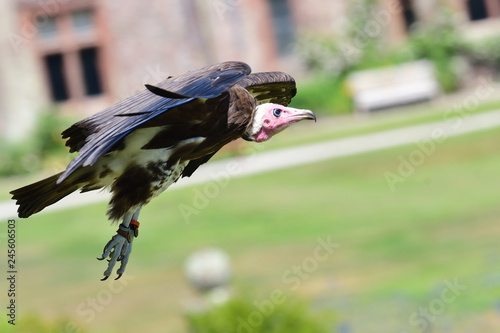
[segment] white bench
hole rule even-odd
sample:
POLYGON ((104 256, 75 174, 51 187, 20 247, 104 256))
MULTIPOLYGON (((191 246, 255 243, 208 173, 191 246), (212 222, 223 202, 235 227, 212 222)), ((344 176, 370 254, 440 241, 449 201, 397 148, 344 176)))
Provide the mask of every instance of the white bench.
POLYGON ((354 105, 357 110, 362 112, 418 102, 432 99, 440 94, 440 87, 436 78, 433 63, 427 60, 417 61, 389 67, 353 72, 348 78, 348 83, 353 95, 354 105))

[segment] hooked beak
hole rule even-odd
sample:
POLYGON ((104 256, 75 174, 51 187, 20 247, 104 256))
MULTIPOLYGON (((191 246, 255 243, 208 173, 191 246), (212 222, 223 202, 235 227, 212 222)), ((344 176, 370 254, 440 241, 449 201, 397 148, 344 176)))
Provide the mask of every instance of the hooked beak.
POLYGON ((298 119, 294 121, 298 121, 306 119, 314 120, 316 122, 317 120, 315 115, 312 111, 303 109, 298 109, 288 108, 292 110, 291 115, 290 113, 289 117, 292 118, 298 119))

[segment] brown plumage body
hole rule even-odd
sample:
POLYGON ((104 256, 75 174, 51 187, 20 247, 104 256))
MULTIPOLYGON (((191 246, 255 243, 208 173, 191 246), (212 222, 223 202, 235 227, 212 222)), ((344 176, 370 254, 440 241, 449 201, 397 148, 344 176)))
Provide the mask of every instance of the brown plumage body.
POLYGON ((58 201, 69 194, 79 189, 83 192, 109 187, 112 194, 108 214, 110 219, 117 220, 141 207, 182 177, 190 176, 200 165, 206 162, 221 148, 228 143, 241 137, 248 139, 247 134, 256 106, 264 101, 277 102, 287 105, 295 94, 295 82, 289 75, 279 72, 250 74, 250 69, 245 63, 229 62, 208 67, 165 80, 156 87, 148 86, 148 90, 127 99, 95 115, 76 123, 62 133, 71 152, 80 152, 64 172, 11 192, 20 207, 18 211, 20 217, 27 217, 58 201), (212 89, 219 89, 213 94, 212 89))

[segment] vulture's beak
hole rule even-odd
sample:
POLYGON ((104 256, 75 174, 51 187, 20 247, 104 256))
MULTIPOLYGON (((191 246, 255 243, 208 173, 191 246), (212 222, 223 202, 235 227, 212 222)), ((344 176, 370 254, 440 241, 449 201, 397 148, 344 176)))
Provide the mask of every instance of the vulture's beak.
POLYGON ((290 112, 285 116, 288 118, 293 119, 293 122, 295 122, 306 119, 314 120, 316 123, 316 118, 315 114, 311 111, 309 110, 301 109, 287 108, 290 112))

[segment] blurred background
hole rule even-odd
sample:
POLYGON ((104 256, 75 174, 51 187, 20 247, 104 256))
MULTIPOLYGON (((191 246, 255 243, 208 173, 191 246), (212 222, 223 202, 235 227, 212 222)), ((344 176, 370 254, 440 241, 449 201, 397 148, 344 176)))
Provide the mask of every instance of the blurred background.
MULTIPOLYGON (((2 315, 1 329, 23 332, 225 332, 500 332, 499 189, 495 176, 500 168, 498 119, 500 52, 500 1, 496 0, 154 0, 150 1, 72 0, 5 0, 0 2, 0 161, 0 201, 9 201, 8 191, 64 169, 73 156, 68 155, 59 133, 71 124, 144 89, 144 83, 154 84, 172 75, 226 60, 246 61, 255 72, 281 70, 294 76, 299 90, 291 105, 312 110, 318 115, 318 124, 298 124, 258 148, 240 141, 230 145, 215 158, 221 163, 236 157, 321 142, 345 142, 349 139, 371 140, 369 135, 401 130, 401 136, 420 128, 424 138, 401 142, 396 134, 379 139, 392 147, 246 177, 209 177, 206 183, 169 190, 143 209, 141 235, 136 241, 127 272, 120 281, 97 281, 105 267, 94 259, 116 228, 105 221, 105 202, 37 214, 28 221, 18 220, 18 324, 14 329, 2 315), (184 263, 194 252, 215 247, 215 257, 199 257, 200 267, 184 263), (451 134, 478 122, 482 124, 459 135, 451 134)), ((5 221, 16 216, 10 206, 1 213, 5 221)))

